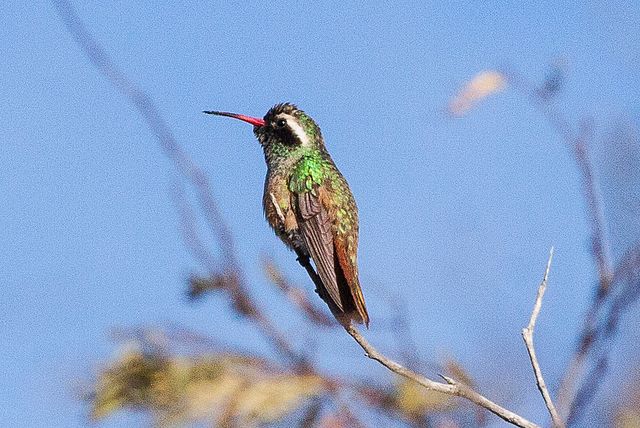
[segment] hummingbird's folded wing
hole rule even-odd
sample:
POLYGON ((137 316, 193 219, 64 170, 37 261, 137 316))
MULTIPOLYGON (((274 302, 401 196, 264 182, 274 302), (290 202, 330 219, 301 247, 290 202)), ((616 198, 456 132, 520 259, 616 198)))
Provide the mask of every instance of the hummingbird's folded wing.
POLYGON ((337 281, 333 238, 332 231, 332 223, 329 214, 321 202, 318 196, 321 189, 318 185, 313 192, 309 191, 298 193, 295 198, 297 204, 298 218, 298 226, 302 236, 324 286, 333 303, 342 311, 344 310, 337 281))

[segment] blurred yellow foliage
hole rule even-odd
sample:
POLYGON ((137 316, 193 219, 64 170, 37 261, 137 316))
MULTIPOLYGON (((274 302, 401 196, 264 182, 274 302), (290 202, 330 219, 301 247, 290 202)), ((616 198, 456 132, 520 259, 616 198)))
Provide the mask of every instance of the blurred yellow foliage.
MULTIPOLYGON (((422 386, 413 381, 403 378, 399 378, 395 388, 394 399, 394 404, 401 412, 412 418, 420 418, 434 412, 440 412, 454 410, 457 406, 456 402, 452 396, 433 391, 427 390, 422 386)), ((444 368, 447 374, 454 379, 459 382, 467 385, 473 387, 474 383, 471 377, 460 363, 453 359, 448 359, 444 364, 444 368)))
POLYGON ((171 356, 158 353, 145 353, 138 347, 129 347, 118 356, 98 375, 92 392, 89 396, 92 406, 92 417, 97 420, 102 419, 119 410, 136 408, 150 411, 159 426, 175 425, 193 421, 209 421, 219 425, 234 425, 245 426, 279 420, 305 403, 306 399, 324 393, 326 389, 324 381, 315 375, 301 375, 285 373, 271 367, 259 359, 229 354, 214 354, 206 356, 188 357, 171 356))
POLYGON ((629 378, 631 379, 628 383, 629 387, 625 388, 625 394, 627 397, 620 399, 621 402, 616 410, 615 419, 615 428, 640 428, 640 389, 638 380, 640 379, 640 373, 636 372, 629 378))
POLYGON ((304 399, 323 393, 324 383, 319 377, 312 375, 284 375, 279 377, 264 379, 254 383, 242 390, 237 398, 236 412, 242 419, 263 422, 270 422, 278 420, 299 406, 304 399))
POLYGON ((506 77, 500 72, 492 70, 486 70, 479 73, 466 83, 462 88, 453 98, 450 102, 448 107, 449 113, 455 116, 461 116, 465 114, 481 100, 494 93, 501 91, 506 87, 507 81, 506 77))
POLYGON ((400 411, 413 418, 423 416, 433 412, 444 411, 452 408, 454 403, 451 397, 442 393, 428 390, 414 381, 403 378, 402 377, 396 385, 395 396, 395 404, 400 411))
POLYGON ((616 416, 615 423, 615 428, 640 428, 640 412, 628 409, 619 412, 616 416))
POLYGON ((457 382, 462 383, 475 389, 475 383, 470 375, 462 365, 462 364, 452 358, 450 358, 445 361, 444 367, 449 376, 456 380, 457 382))

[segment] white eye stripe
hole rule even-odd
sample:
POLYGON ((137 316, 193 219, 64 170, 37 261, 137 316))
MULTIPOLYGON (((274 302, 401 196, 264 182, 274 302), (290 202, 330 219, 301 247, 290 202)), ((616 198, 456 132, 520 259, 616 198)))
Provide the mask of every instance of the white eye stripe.
POLYGON ((302 146, 307 147, 311 147, 311 142, 308 135, 302 127, 294 117, 290 115, 286 114, 282 114, 277 117, 277 119, 282 119, 286 120, 287 124, 292 131, 300 142, 302 146))

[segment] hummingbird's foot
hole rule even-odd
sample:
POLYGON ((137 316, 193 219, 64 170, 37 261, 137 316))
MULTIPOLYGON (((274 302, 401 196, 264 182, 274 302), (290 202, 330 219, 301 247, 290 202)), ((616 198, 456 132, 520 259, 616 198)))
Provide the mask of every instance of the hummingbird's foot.
POLYGON ((302 267, 306 267, 309 266, 310 262, 309 256, 304 254, 298 254, 298 256, 296 259, 298 262, 302 267))

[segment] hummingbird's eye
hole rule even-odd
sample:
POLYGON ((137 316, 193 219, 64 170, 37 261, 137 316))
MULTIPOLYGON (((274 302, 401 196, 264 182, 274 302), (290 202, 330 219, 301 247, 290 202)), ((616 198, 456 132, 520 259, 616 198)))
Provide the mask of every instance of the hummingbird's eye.
POLYGON ((275 124, 276 127, 279 128, 283 128, 285 127, 287 122, 286 121, 285 119, 279 119, 275 124))

